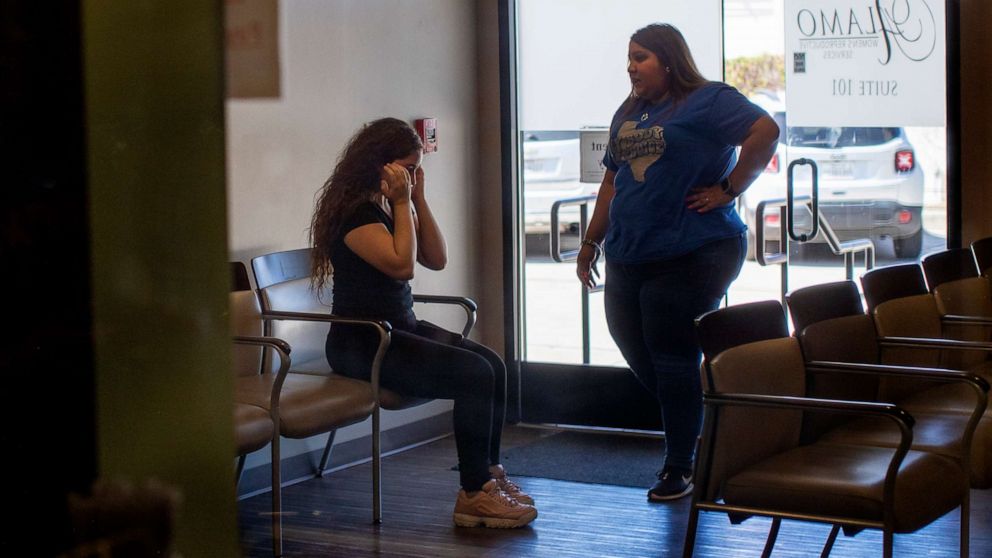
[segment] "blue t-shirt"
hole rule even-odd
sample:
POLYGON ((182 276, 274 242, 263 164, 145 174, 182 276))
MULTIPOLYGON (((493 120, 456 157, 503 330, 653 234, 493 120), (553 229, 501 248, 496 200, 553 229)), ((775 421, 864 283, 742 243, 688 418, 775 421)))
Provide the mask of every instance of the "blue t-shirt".
POLYGON ((687 253, 709 242, 739 235, 747 228, 737 214, 734 203, 702 213, 688 209, 685 199, 692 188, 716 184, 729 175, 736 163, 736 146, 740 145, 754 122, 766 113, 733 88, 720 82, 711 82, 691 93, 673 110, 670 99, 625 116, 618 110, 611 125, 610 144, 603 161, 606 168, 615 172, 615 194, 610 206, 610 220, 605 242, 606 257, 617 263, 633 264, 667 260, 687 253))

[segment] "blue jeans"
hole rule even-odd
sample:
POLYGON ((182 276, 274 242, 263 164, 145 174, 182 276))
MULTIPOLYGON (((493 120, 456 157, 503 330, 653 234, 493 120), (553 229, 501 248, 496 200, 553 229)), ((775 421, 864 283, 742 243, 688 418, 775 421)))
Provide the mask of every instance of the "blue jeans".
POLYGON ((701 353, 694 330, 694 318, 718 307, 730 284, 739 274, 745 257, 746 239, 743 235, 711 242, 689 253, 670 260, 640 264, 620 264, 607 261, 607 273, 605 291, 605 311, 609 330, 635 376, 660 401, 666 439, 666 466, 692 470, 697 437, 700 432, 702 417, 702 391, 700 373, 701 353))

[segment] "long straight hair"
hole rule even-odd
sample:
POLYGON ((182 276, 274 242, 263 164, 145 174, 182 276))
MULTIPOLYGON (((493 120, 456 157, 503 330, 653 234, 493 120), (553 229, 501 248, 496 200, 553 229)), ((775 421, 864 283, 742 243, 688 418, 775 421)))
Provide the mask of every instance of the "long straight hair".
MULTIPOLYGON (((677 107, 692 92, 708 83, 699 71, 689 48, 681 32, 671 24, 660 24, 654 23, 637 30, 629 39, 650 51, 658 58, 663 71, 667 68, 669 88, 668 94, 672 101, 671 109, 677 107)), ((625 117, 645 109, 649 101, 634 95, 633 90, 621 105, 619 113, 625 117)))
POLYGON ((423 147, 420 137, 406 122, 395 118, 383 118, 366 124, 351 138, 340 156, 332 174, 325 182, 318 193, 309 231, 311 250, 311 287, 319 294, 331 277, 332 268, 330 259, 334 244, 344 223, 361 204, 371 201, 380 190, 381 172, 384 165, 409 156, 423 147))

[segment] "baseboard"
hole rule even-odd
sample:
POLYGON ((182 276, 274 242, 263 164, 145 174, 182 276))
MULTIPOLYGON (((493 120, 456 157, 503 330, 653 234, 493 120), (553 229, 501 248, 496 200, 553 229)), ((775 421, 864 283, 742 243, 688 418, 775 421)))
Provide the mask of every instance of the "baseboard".
MULTIPOLYGON (((452 410, 396 427, 382 432, 380 436, 381 451, 384 456, 423 444, 451 434, 452 430, 452 410)), ((371 458, 371 434, 332 446, 328 468, 329 472, 368 462, 371 458)), ((314 478, 322 453, 321 449, 281 459, 282 486, 286 486, 314 478)), ((242 499, 270 491, 271 466, 267 463, 244 471, 238 487, 238 498, 242 499)))

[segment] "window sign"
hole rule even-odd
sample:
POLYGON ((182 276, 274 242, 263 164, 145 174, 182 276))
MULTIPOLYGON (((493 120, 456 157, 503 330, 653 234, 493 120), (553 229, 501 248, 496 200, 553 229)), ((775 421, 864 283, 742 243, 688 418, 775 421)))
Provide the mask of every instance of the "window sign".
POLYGON ((580 182, 600 184, 605 176, 605 167, 602 162, 605 155, 609 138, 609 127, 583 127, 580 131, 580 182))
POLYGON ((945 0, 786 0, 784 13, 789 126, 943 126, 945 122, 945 0))

